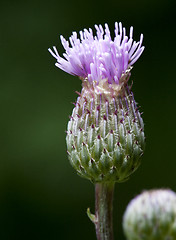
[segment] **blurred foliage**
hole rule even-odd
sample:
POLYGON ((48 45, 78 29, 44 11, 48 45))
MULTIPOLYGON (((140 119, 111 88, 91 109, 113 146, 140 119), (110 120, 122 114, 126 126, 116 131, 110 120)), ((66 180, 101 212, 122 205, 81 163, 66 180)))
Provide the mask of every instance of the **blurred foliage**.
POLYGON ((176 191, 175 180, 176 165, 175 146, 176 126, 175 128, 176 108, 175 90, 176 84, 174 72, 175 68, 175 47, 173 43, 175 36, 175 1, 168 0, 122 1, 115 0, 105 1, 60 1, 56 0, 44 1, 32 1, 2 0, 0 4, 0 64, 1 68, 0 89, 1 106, 0 133, 0 234, 1 240, 42 239, 85 239, 96 239, 93 225, 86 216, 86 207, 94 208, 94 186, 90 183, 77 176, 67 160, 65 141, 65 131, 69 115, 73 107, 72 103, 76 98, 75 90, 80 91, 81 87, 80 80, 61 71, 54 66, 55 61, 48 52, 47 48, 57 44, 60 53, 64 52, 59 39, 60 33, 68 38, 73 30, 78 31, 99 24, 107 23, 113 32, 115 21, 121 21, 127 29, 133 24, 135 39, 138 41, 141 31, 144 35, 144 43, 146 49, 132 71, 133 89, 136 100, 144 112, 145 130, 147 138, 146 150, 140 167, 128 182, 116 186, 114 205, 114 226, 116 239, 125 239, 122 232, 121 222, 123 213, 127 204, 133 197, 144 189, 169 187, 176 191))

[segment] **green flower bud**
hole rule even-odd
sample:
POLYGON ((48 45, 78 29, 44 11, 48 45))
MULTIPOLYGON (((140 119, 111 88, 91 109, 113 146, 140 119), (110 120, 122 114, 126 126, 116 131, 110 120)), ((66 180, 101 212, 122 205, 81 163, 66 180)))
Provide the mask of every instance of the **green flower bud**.
POLYGON ((105 182, 109 181, 120 182, 127 180, 132 173, 137 169, 140 163, 140 157, 143 153, 144 149, 144 126, 143 121, 137 107, 132 93, 127 86, 127 81, 128 75, 124 75, 124 78, 121 79, 122 84, 110 84, 105 80, 100 81, 99 84, 90 82, 86 80, 83 81, 83 86, 82 91, 77 100, 68 124, 67 135, 66 139, 69 159, 71 164, 76 170, 79 175, 94 182, 105 182))
POLYGON ((128 240, 176 240, 176 195, 173 191, 169 190, 153 190, 151 191, 146 191, 141 194, 131 201, 128 206, 124 215, 123 222, 123 226, 125 234, 128 240))

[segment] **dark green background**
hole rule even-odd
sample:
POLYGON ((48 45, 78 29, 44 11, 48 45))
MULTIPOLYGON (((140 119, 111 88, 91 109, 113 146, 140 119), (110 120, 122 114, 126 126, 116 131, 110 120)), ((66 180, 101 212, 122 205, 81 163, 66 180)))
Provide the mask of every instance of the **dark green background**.
POLYGON ((56 44, 60 53, 64 52, 59 39, 60 33, 68 38, 73 30, 79 31, 86 27, 93 27, 95 23, 100 24, 108 23, 112 32, 116 21, 121 21, 128 31, 130 26, 134 25, 134 36, 138 41, 141 31, 144 35, 144 43, 146 49, 132 71, 133 89, 136 100, 144 113, 145 129, 147 139, 146 150, 140 167, 130 180, 125 183, 116 185, 114 205, 114 223, 115 239, 125 239, 122 232, 121 221, 126 205, 133 197, 144 189, 169 187, 176 191, 175 179, 176 175, 176 146, 175 142, 176 130, 176 105, 175 90, 176 86, 175 63, 175 1, 147 0, 143 1, 119 0, 61 1, 57 0, 43 1, 17 1, 1 0, 0 7, 0 108, 1 115, 0 120, 0 221, 0 240, 19 240, 38 239, 45 240, 68 239, 85 240, 96 239, 93 225, 86 216, 86 208, 90 207, 94 212, 94 186, 89 182, 77 176, 67 160, 65 140, 65 133, 68 117, 71 113, 76 96, 75 90, 80 91, 81 85, 80 80, 61 71, 54 66, 55 61, 46 49, 56 44))

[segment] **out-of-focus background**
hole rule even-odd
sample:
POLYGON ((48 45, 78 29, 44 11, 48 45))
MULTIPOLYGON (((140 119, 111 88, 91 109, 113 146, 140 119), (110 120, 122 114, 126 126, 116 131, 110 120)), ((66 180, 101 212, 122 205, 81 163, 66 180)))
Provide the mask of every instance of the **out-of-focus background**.
POLYGON ((66 153, 65 134, 68 118, 71 113, 76 96, 74 90, 81 91, 81 85, 80 80, 61 71, 54 66, 55 60, 47 51, 48 47, 57 46, 60 53, 64 53, 60 42, 59 35, 63 35, 68 39, 72 31, 78 31, 89 27, 93 28, 95 24, 103 24, 107 22, 113 33, 115 21, 121 21, 129 33, 129 26, 134 26, 134 39, 138 41, 141 31, 144 35, 145 51, 132 70, 133 90, 136 100, 144 113, 145 129, 147 140, 145 153, 140 167, 127 183, 116 184, 114 204, 114 223, 115 239, 125 239, 121 224, 123 213, 127 204, 133 197, 144 189, 168 187, 176 191, 176 143, 175 139, 176 133, 175 121, 176 117, 176 104, 175 91, 176 87, 175 66, 175 31, 175 13, 176 5, 174 0, 147 0, 141 1, 137 0, 83 1, 62 1, 58 0, 40 1, 1 0, 0 9, 0 127, 0 240, 20 240, 37 239, 46 240, 68 239, 85 240, 96 239, 93 225, 85 214, 88 206, 94 211, 94 187, 92 183, 77 176, 68 161, 66 153))

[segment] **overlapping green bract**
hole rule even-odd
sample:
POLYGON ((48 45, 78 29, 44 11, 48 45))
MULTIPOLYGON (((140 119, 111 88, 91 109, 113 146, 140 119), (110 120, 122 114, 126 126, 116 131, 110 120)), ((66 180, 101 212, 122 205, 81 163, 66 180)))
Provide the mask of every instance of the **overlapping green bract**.
POLYGON ((89 179, 94 182, 112 181, 121 182, 126 180, 138 167, 140 163, 140 157, 143 153, 144 147, 144 128, 143 121, 135 103, 132 92, 129 91, 127 87, 118 96, 114 96, 105 93, 103 94, 95 94, 94 91, 90 91, 90 87, 88 88, 83 88, 81 95, 78 97, 75 108, 73 110, 72 115, 68 124, 67 135, 66 139, 69 158, 72 165, 80 176, 89 179))

